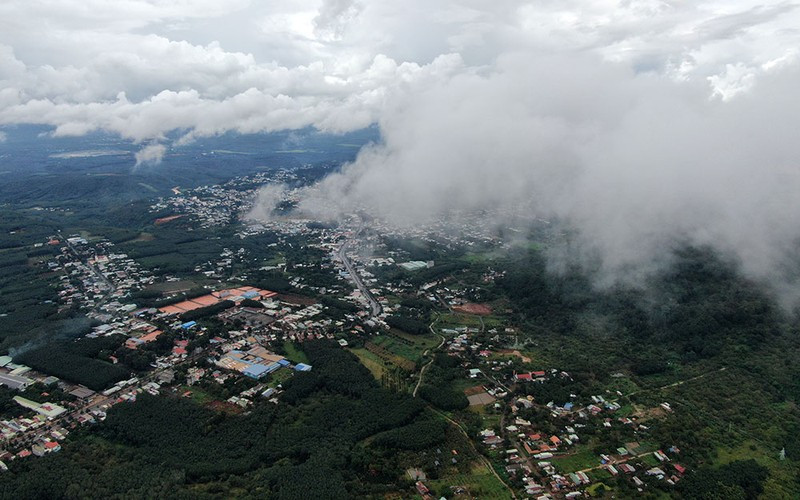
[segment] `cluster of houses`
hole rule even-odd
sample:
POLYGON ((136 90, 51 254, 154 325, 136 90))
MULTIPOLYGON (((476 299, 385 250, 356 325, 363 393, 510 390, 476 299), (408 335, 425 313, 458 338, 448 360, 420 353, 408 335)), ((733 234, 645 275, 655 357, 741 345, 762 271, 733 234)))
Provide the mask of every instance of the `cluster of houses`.
POLYGON ((59 308, 63 310, 76 305, 88 310, 88 315, 103 320, 108 319, 116 315, 130 312, 132 306, 119 302, 131 292, 153 283, 155 279, 153 275, 145 270, 126 254, 115 252, 113 243, 104 239, 91 242, 81 236, 70 236, 64 243, 54 236, 48 241, 48 245, 61 245, 61 253, 46 264, 51 271, 60 272, 59 308))
POLYGON ((297 180, 297 175, 295 171, 283 169, 277 169, 258 173, 253 175, 236 177, 222 184, 216 185, 202 186, 192 189, 182 190, 177 187, 173 189, 173 195, 167 198, 159 198, 150 207, 150 212, 161 212, 170 211, 177 214, 190 214, 200 227, 205 228, 216 227, 226 225, 234 221, 251 207, 256 196, 258 188, 268 183, 289 183, 297 180))

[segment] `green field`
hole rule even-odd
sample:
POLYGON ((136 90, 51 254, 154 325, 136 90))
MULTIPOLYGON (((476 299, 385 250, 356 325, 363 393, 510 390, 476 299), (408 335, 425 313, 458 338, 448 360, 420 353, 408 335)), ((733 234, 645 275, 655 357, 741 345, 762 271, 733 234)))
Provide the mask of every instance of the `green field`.
POLYGON ((509 491, 483 464, 475 463, 470 474, 464 474, 460 473, 452 474, 445 474, 441 479, 430 481, 430 483, 435 489, 437 493, 448 497, 453 494, 451 487, 461 487, 467 490, 470 497, 474 498, 489 499, 502 499, 509 498, 509 491))
POLYGON ((350 351, 358 357, 360 362, 367 368, 377 380, 381 380, 383 374, 386 370, 385 364, 381 358, 369 351, 363 348, 350 349, 350 351))
POLYGON ((651 453, 646 454, 637 458, 647 465, 655 467, 660 465, 660 464, 659 460, 651 453))
POLYGON ((304 352, 297 347, 292 342, 284 342, 283 346, 285 353, 286 358, 295 363, 309 363, 308 359, 304 352))
POLYGON ((268 383, 267 384, 269 388, 274 388, 283 383, 293 376, 293 371, 287 367, 285 368, 281 368, 270 374, 268 383))
POLYGON ((551 460, 554 466, 560 471, 564 473, 574 472, 594 467, 600 465, 600 458, 587 447, 577 447, 574 453, 563 457, 554 458, 551 460))
POLYGON ((380 346, 396 355, 407 359, 413 362, 417 361, 421 358, 423 353, 427 350, 438 345, 439 339, 433 335, 417 336, 413 336, 393 329, 390 334, 375 336, 372 340, 373 343, 380 346))
POLYGON ((182 394, 187 391, 191 391, 191 399, 199 404, 203 405, 215 400, 216 398, 201 388, 197 386, 180 386, 179 393, 182 394))

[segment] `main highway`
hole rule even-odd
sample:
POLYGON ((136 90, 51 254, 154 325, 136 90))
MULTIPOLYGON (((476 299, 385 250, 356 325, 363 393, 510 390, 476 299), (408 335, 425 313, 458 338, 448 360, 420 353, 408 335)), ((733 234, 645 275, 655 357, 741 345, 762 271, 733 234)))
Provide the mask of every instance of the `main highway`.
MULTIPOLYGON (((351 240, 347 239, 342 243, 337 252, 337 255, 344 265, 347 272, 362 294, 368 301, 370 308, 370 317, 374 318, 381 314, 382 310, 381 306, 367 287, 360 276, 347 255, 347 248, 351 240)), ((358 235, 361 231, 360 229, 357 233, 358 235)))

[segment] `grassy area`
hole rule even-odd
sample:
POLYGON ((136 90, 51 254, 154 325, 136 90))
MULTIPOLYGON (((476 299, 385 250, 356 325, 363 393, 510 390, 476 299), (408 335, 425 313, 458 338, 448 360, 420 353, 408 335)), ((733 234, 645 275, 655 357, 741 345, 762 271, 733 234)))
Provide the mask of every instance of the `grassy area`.
POLYGON ((465 489, 468 493, 465 498, 505 499, 509 497, 509 490, 483 465, 477 462, 473 466, 471 472, 468 474, 457 473, 448 475, 446 474, 440 479, 429 482, 438 494, 450 497, 454 493, 451 487, 460 487, 465 489))
POLYGON ((551 460, 554 466, 560 471, 564 473, 574 472, 600 465, 599 457, 586 447, 577 447, 574 453, 563 457, 554 458, 551 460))
POLYGON ((611 378, 611 380, 607 386, 607 389, 613 392, 620 391, 623 395, 639 391, 641 389, 633 380, 628 377, 619 377, 617 378, 611 378))
POLYGON ((196 386, 181 386, 179 390, 181 394, 191 390, 191 394, 190 398, 197 403, 203 405, 215 400, 213 396, 205 391, 201 388, 196 386))
POLYGON ((634 409, 633 405, 629 404, 627 404, 622 406, 616 411, 615 415, 618 417, 627 417, 634 413, 634 409))
POLYGON ((278 266, 276 265, 285 263, 285 256, 281 253, 277 254, 271 258, 264 261, 263 264, 267 266, 278 266))
POLYGON ((727 464, 739 460, 745 460, 754 459, 760 464, 770 469, 769 477, 764 485, 764 492, 761 498, 794 498, 794 491, 791 486, 796 478, 796 467, 790 460, 782 461, 777 460, 779 450, 770 450, 754 440, 747 440, 735 447, 721 447, 716 450, 715 466, 727 464))
POLYGON ((360 362, 367 368, 368 368, 373 375, 377 380, 381 380, 383 374, 386 370, 385 364, 382 359, 373 353, 363 348, 350 349, 350 351, 358 357, 360 362))
POLYGON ((269 382, 267 383, 268 387, 274 388, 283 383, 293 376, 293 371, 288 368, 282 368, 270 374, 269 382))
POLYGON ((156 291, 164 293, 169 293, 190 290, 200 285, 197 281, 191 280, 182 280, 178 281, 157 283, 149 286, 144 290, 151 291, 156 291))
MULTIPOLYGON (((594 497, 597 496, 602 495, 604 491, 610 491, 613 489, 601 482, 593 484, 586 489, 590 496, 594 497)), ((605 471, 609 478, 611 475, 605 471)))
POLYGON ((491 413, 486 409, 489 407, 470 407, 471 412, 474 408, 478 408, 477 412, 481 415, 482 419, 482 424, 484 428, 499 428, 501 423, 501 419, 502 415, 498 413, 491 413))
POLYGON ((474 328, 481 328, 481 322, 478 316, 455 312, 450 313, 442 314, 440 320, 437 324, 437 328, 453 328, 463 326, 474 328))
POLYGON ((661 464, 657 458, 651 453, 638 457, 638 461, 639 460, 648 465, 653 467, 658 466, 661 464))
POLYGON ((383 335, 375 336, 372 340, 373 343, 380 346, 394 354, 414 362, 419 360, 424 352, 429 349, 438 345, 438 339, 432 335, 422 336, 413 336, 397 330, 393 330, 389 335, 383 335))
POLYGON ((390 332, 394 335, 418 345, 424 346, 427 348, 434 347, 438 345, 440 341, 440 338, 431 334, 423 335, 412 335, 397 329, 391 329, 390 332))
POLYGON ((304 363, 308 364, 309 360, 303 351, 299 349, 296 345, 291 342, 285 341, 283 346, 285 353, 286 358, 295 363, 304 363))

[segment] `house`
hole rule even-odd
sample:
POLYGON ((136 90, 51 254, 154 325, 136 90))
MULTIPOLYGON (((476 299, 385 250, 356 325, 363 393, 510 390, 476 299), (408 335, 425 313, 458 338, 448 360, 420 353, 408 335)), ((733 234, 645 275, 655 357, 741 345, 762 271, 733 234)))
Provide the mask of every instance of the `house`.
POLYGON ((55 452, 60 451, 61 447, 59 443, 52 441, 51 441, 44 443, 45 452, 55 452))

